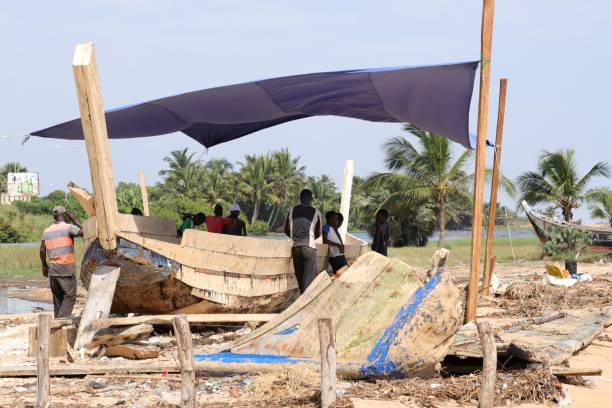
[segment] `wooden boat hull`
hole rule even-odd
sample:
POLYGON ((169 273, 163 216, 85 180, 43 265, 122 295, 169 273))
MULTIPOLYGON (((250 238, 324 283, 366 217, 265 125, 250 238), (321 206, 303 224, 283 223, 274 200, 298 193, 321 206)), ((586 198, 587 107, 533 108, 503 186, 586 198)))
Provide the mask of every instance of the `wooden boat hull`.
MULTIPOLYGON (((81 268, 81 278, 86 289, 94 269, 100 265, 114 265, 122 267, 111 308, 113 312, 158 313, 271 313, 283 310, 297 298, 299 294, 291 260, 291 244, 285 240, 274 240, 216 234, 193 230, 186 231, 179 244, 174 223, 152 217, 137 217, 120 214, 121 231, 117 235, 117 248, 112 251, 104 250, 97 240, 95 218, 91 218, 84 225, 87 247, 81 268)), ((347 244, 347 258, 354 259, 367 250, 365 242, 350 237, 351 244, 347 244)), ((319 271, 327 269, 328 251, 327 245, 319 244, 317 262, 319 271)))
POLYGON ((570 223, 563 221, 556 220, 536 212, 524 201, 523 201, 522 205, 529 220, 537 236, 542 243, 546 242, 545 232, 554 226, 560 228, 573 228, 585 231, 587 231, 592 241, 591 249, 595 250, 612 251, 612 229, 602 228, 596 228, 570 223))
POLYGON ((237 362, 242 355, 253 361, 252 355, 309 359, 319 361, 319 340, 317 321, 321 318, 331 318, 335 330, 337 358, 340 364, 350 366, 364 376, 421 376, 434 373, 436 364, 447 354, 456 332, 463 321, 462 295, 452 282, 447 272, 441 267, 428 281, 425 275, 398 260, 384 257, 376 253, 370 252, 361 256, 339 279, 333 280, 321 273, 305 293, 275 319, 246 336, 237 340, 224 351, 232 353, 237 362))

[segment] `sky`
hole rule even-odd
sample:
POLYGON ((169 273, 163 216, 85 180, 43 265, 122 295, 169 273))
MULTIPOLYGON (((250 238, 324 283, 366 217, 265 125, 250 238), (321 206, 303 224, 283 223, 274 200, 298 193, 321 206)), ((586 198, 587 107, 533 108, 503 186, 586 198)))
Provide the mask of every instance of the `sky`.
MULTIPOLYGON (((481 0, 383 1, 192 1, 126 0, 90 1, 35 1, 3 2, 0 16, 0 163, 20 161, 31 171, 39 172, 42 194, 65 187, 70 180, 89 189, 91 185, 84 142, 32 138, 22 145, 26 133, 79 117, 71 63, 76 43, 94 41, 106 109, 199 89, 285 75, 357 68, 450 63, 480 59, 481 0)), ((612 69, 612 2, 605 0, 574 1, 562 0, 496 0, 488 139, 494 140, 500 76, 509 78, 501 172, 513 179, 525 170, 534 169, 540 151, 573 147, 583 174, 597 161, 612 161, 612 86, 608 76, 612 69)), ((110 141, 115 180, 138 182, 138 171, 144 169, 149 185, 159 180, 158 171, 164 167, 163 159, 170 151, 188 147, 204 160, 223 157, 235 163, 247 155, 287 147, 303 161, 309 175, 329 174, 340 184, 344 159, 355 159, 355 174, 365 176, 384 169, 381 145, 387 138, 402 135, 401 125, 374 123, 338 117, 322 117, 294 121, 207 150, 181 132, 152 138, 110 141)), ((475 85, 469 129, 475 134, 478 83, 475 85)), ((584 207, 576 212, 576 218, 589 219, 584 207)), ((611 180, 599 179, 593 185, 611 185, 611 180)), ((492 164, 492 149, 487 150, 487 162, 492 164)), ((502 203, 516 205, 503 195, 502 203)))

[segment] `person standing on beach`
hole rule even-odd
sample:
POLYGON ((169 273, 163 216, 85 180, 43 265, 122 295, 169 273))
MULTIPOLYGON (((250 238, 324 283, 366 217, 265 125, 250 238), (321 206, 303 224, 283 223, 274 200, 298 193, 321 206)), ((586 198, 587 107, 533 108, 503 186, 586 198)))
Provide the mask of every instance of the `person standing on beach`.
POLYGON ((246 225, 239 217, 241 210, 238 204, 233 204, 230 208, 230 214, 228 218, 231 222, 222 228, 222 233, 225 234, 239 236, 247 236, 246 225))
POLYGON ((285 234, 291 238, 293 242, 292 249, 292 259, 300 293, 303 293, 316 277, 316 250, 315 239, 321 236, 322 222, 322 217, 320 212, 311 205, 314 196, 310 190, 305 189, 300 192, 300 204, 291 209, 286 219, 284 228, 285 234))
POLYGON ((223 208, 220 204, 216 204, 214 208, 214 216, 206 216, 205 223, 207 227, 207 231, 213 233, 221 233, 223 226, 230 224, 231 220, 228 218, 223 217, 223 208))
POLYGON ((390 226, 388 222, 388 211, 385 209, 381 209, 377 211, 374 229, 374 233, 372 245, 372 250, 382 255, 387 256, 387 250, 389 241, 390 231, 390 226))
POLYGON ((74 242, 74 237, 83 236, 82 227, 74 214, 68 213, 63 206, 55 206, 52 211, 53 219, 53 224, 44 230, 43 237, 40 248, 40 258, 42 265, 42 272, 44 277, 49 277, 54 307, 54 318, 70 318, 75 303, 77 286, 76 277, 74 242))

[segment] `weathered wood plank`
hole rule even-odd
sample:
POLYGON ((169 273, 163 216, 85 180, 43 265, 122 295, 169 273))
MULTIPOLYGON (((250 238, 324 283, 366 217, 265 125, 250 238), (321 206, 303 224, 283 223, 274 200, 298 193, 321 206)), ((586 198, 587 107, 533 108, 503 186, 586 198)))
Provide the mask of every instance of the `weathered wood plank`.
POLYGON ((95 204, 94 197, 90 193, 71 182, 68 186, 69 191, 73 197, 77 200, 85 212, 90 216, 95 216, 95 204))
POLYGON ((482 376, 479 399, 479 408, 493 408, 495 396, 495 389, 497 361, 497 352, 495 340, 489 322, 485 321, 483 322, 478 322, 477 326, 483 352, 483 359, 482 376))
POLYGON ((339 232, 344 243, 348 243, 346 239, 349 221, 350 207, 354 170, 354 160, 346 160, 345 162, 342 183, 341 195, 340 212, 343 216, 344 220, 339 229, 339 232))
POLYGON ((74 346, 74 350, 80 350, 91 341, 94 335, 96 328, 91 324, 94 320, 107 317, 110 311, 118 277, 120 273, 120 268, 109 266, 98 266, 92 275, 90 281, 86 303, 82 314, 74 346))
POLYGON ((154 345, 144 344, 129 343, 131 344, 117 344, 106 347, 105 355, 111 357, 122 357, 133 360, 142 359, 157 358, 160 353, 160 348, 154 345))
MULTIPOLYGON (((53 328, 52 320, 49 325, 50 329, 49 341, 49 345, 48 349, 50 357, 63 357, 67 355, 68 337, 68 327, 61 327, 53 328)), ((28 357, 36 357, 37 353, 38 333, 38 326, 31 326, 27 329, 29 330, 28 357)))
POLYGON ((177 352, 181 370, 181 406, 188 408, 195 408, 197 404, 197 398, 195 378, 195 367, 193 357, 193 350, 191 332, 185 315, 181 315, 173 317, 173 326, 177 343, 177 352))
MULTIPOLYGON (((185 316, 190 324, 195 324, 235 323, 254 322, 267 322, 273 320, 279 314, 193 314, 185 316)), ((98 319, 92 323, 93 327, 100 328, 110 326, 120 326, 142 324, 172 324, 173 315, 145 315, 143 316, 119 317, 98 319)))
POLYGON ((138 341, 150 336, 153 331, 153 327, 151 325, 143 324, 133 326, 105 328, 96 331, 91 341, 83 346, 86 348, 95 348, 103 345, 108 346, 138 341))
POLYGON ((39 314, 38 331, 39 334, 37 344, 37 393, 36 408, 46 408, 50 406, 50 387, 49 364, 49 338, 50 330, 49 325, 50 319, 50 315, 39 314))
POLYGON ((140 186, 142 202, 143 207, 142 211, 144 216, 148 216, 150 215, 149 210, 148 191, 145 176, 144 170, 141 170, 139 173, 140 186))
POLYGON ((336 400, 336 358, 334 332, 331 319, 326 318, 318 320, 319 335, 321 366, 321 408, 329 408, 336 400))

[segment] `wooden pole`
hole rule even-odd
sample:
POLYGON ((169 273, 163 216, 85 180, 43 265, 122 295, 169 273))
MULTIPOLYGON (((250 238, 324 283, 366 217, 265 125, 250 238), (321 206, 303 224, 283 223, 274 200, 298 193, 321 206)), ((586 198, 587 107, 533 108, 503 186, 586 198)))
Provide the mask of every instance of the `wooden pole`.
POLYGON ((177 342, 177 348, 181 372, 181 407, 192 408, 196 407, 195 367, 193 358, 192 339, 188 321, 185 315, 178 315, 173 318, 173 326, 177 342))
POLYGON ((479 403, 479 408, 493 408, 494 404, 497 360, 497 350, 494 336, 491 329, 489 322, 485 321, 486 322, 478 322, 477 326, 483 353, 483 364, 479 403))
POLYGON ((481 59, 480 82, 477 131, 477 138, 473 203, 473 210, 470 276, 466 312, 466 321, 472 321, 476 319, 477 296, 481 246, 481 239, 483 207, 486 138, 488 119, 488 103, 490 70, 494 7, 494 0, 483 0, 481 35, 481 59))
POLYGON ((321 367, 321 408, 329 408, 336 400, 336 363, 335 342, 332 323, 331 319, 326 318, 318 320, 319 337, 320 343, 321 367))
POLYGON ((493 236, 496 214, 497 195, 500 182, 500 169, 503 128, 505 112, 505 106, 507 83, 507 78, 500 78, 500 87, 496 136, 492 179, 491 184, 491 190, 489 204, 487 235, 484 269, 482 289, 483 293, 488 294, 492 275, 491 259, 493 258, 493 236))
POLYGON ((99 240, 104 249, 112 249, 116 248, 117 214, 118 214, 115 189, 103 103, 93 43, 77 44, 73 59, 73 71, 76 85, 84 137, 86 144, 93 188, 99 240))
POLYGON ((46 314, 41 314, 38 319, 37 362, 37 395, 36 408, 46 408, 50 406, 50 387, 49 364, 49 349, 48 347, 50 331, 50 315, 46 314))
POLYGON ((144 216, 149 216, 148 190, 147 188, 144 171, 142 169, 139 174, 140 178, 140 186, 142 199, 143 211, 144 216))
POLYGON ((343 223, 339 229, 341 239, 345 242, 347 232, 348 228, 350 208, 351 197, 352 191, 352 185, 354 173, 354 160, 346 160, 345 163, 343 176, 341 198, 340 211, 344 218, 343 223))

